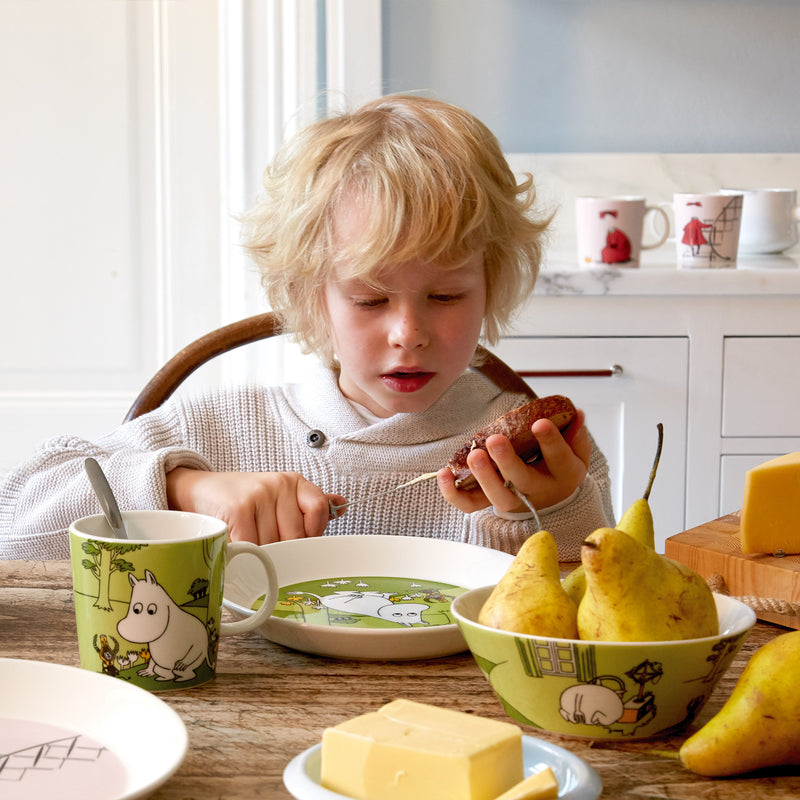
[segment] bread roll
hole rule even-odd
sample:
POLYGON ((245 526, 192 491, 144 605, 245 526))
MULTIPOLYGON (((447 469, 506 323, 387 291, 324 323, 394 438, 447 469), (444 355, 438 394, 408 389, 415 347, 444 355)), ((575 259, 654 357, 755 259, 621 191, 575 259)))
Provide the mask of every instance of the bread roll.
POLYGON ((488 436, 495 434, 503 434, 510 440, 518 456, 525 462, 531 461, 540 451, 538 442, 530 430, 532 425, 537 419, 548 418, 562 431, 575 419, 577 411, 571 401, 564 396, 554 395, 535 399, 507 413, 479 431, 455 453, 448 462, 448 466, 455 476, 456 488, 468 490, 479 486, 467 465, 467 456, 474 448, 486 449, 485 443, 488 436))

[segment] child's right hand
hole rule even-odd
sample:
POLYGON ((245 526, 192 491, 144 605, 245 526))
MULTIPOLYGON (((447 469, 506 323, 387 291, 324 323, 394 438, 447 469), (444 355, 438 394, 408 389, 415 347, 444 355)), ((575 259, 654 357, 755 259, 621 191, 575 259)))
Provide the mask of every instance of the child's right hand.
POLYGON ((167 492, 169 508, 209 515, 223 520, 227 523, 231 540, 248 541, 258 544, 265 544, 281 540, 319 536, 323 534, 329 520, 329 500, 338 505, 346 501, 341 495, 327 494, 296 472, 212 472, 178 467, 167 474, 167 492))

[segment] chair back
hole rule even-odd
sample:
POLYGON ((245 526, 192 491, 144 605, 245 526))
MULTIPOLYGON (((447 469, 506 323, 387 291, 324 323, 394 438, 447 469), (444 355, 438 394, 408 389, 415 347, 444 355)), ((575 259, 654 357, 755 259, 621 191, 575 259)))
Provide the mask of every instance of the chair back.
MULTIPOLYGON (((215 357, 244 345, 272 337, 281 333, 277 318, 271 311, 240 320, 217 329, 197 339, 178 352, 155 374, 141 391, 126 414, 124 421, 128 422, 158 407, 170 397, 187 378, 201 366, 215 357)), ((535 394, 528 384, 510 367, 490 351, 479 345, 482 362, 476 369, 504 391, 525 394, 533 398, 535 394)))

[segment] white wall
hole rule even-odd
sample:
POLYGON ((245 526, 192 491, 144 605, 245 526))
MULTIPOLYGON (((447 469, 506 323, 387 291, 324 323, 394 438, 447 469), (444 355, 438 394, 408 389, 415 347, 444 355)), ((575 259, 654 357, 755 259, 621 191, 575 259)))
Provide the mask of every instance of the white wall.
POLYGON ((583 152, 664 152, 668 153, 795 152, 800 144, 800 109, 796 76, 800 73, 800 3, 792 0, 518 0, 382 0, 385 91, 423 90, 468 108, 491 127, 506 151, 538 153, 583 152))

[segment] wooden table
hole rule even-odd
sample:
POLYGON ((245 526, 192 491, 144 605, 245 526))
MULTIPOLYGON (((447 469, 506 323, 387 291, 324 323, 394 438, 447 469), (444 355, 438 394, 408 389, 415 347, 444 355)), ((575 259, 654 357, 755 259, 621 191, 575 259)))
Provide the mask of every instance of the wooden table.
MULTIPOLYGON (((290 797, 282 782, 283 769, 292 757, 319 741, 324 728, 400 697, 450 707, 501 720, 507 717, 469 654, 416 662, 357 662, 310 656, 265 641, 256 633, 225 638, 220 648, 217 679, 204 686, 160 695, 183 718, 189 733, 189 751, 180 769, 153 797, 159 800, 270 800, 290 797)), ((684 735, 644 742, 605 743, 571 739, 529 729, 525 732, 570 750, 592 765, 602 778, 605 798, 740 800, 800 797, 800 769, 771 770, 768 774, 740 779, 710 780, 683 769, 676 756, 684 735)), ((69 566, 67 562, 0 562, 0 656, 31 659, 78 666, 78 660, 69 566)), ((787 629, 759 622, 697 721, 703 723, 719 710, 753 651, 787 629)))

